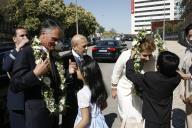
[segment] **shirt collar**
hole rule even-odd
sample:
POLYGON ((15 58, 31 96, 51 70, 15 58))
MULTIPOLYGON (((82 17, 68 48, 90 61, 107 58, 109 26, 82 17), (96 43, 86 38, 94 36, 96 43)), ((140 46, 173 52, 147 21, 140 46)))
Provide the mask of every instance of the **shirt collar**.
POLYGON ((72 48, 72 53, 74 57, 81 58, 80 55, 78 55, 72 48))
POLYGON ((47 53, 49 53, 49 52, 45 47, 41 45, 42 50, 47 53))

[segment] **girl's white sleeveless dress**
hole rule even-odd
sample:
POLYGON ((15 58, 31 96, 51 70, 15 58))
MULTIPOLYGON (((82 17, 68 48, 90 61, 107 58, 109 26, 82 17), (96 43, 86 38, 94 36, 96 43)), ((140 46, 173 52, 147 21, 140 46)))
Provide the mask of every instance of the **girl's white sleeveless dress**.
POLYGON ((79 90, 77 94, 78 104, 78 112, 75 122, 74 126, 75 126, 81 121, 82 117, 81 118, 81 113, 80 109, 83 108, 89 107, 90 109, 91 120, 89 125, 85 128, 108 128, 108 127, 105 121, 104 116, 103 116, 101 111, 99 107, 98 108, 96 104, 92 104, 91 101, 91 92, 88 86, 84 85, 82 89, 79 90))

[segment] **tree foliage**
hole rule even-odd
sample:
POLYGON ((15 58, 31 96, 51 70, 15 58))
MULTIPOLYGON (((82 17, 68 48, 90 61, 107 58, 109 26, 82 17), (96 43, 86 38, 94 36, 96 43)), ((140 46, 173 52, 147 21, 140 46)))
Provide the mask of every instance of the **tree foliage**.
POLYGON ((182 22, 175 23, 175 24, 167 22, 165 24, 165 33, 178 33, 180 29, 182 26, 182 22))
MULTIPOLYGON (((65 5, 63 1, 64 0, 8 0, 6 6, 7 4, 7 6, 0 8, 0 12, 2 12, 2 14, 6 14, 6 16, 4 16, 8 21, 13 22, 17 26, 22 26, 26 27, 31 35, 33 36, 38 34, 41 22, 48 18, 54 19, 54 20, 58 22, 64 31, 66 38, 69 38, 76 34, 76 7, 74 4, 70 4, 67 8, 65 5)), ((97 23, 95 18, 92 14, 92 13, 87 11, 81 7, 79 5, 77 8, 78 19, 79 29, 79 33, 84 35, 87 36, 91 34, 95 33, 97 26, 98 28, 98 23, 97 23)))
POLYGON ((9 0, 7 6, 6 5, 3 9, 2 7, 3 12, 8 14, 8 20, 15 23, 16 26, 22 26, 26 27, 31 35, 35 35, 38 33, 40 26, 41 22, 47 18, 52 18, 59 22, 63 21, 63 20, 65 16, 65 6, 62 0, 9 0))
POLYGON ((105 28, 101 26, 99 26, 97 30, 98 33, 102 33, 105 32, 105 28))
MULTIPOLYGON (((81 7, 79 5, 77 8, 78 23, 79 33, 84 35, 87 36, 91 34, 95 33, 96 29, 98 25, 98 23, 97 23, 95 18, 92 14, 92 13, 87 11, 81 7)), ((66 6, 66 12, 65 29, 65 34, 67 38, 69 38, 73 36, 75 33, 76 35, 76 7, 75 5, 71 3, 67 8, 66 6)))

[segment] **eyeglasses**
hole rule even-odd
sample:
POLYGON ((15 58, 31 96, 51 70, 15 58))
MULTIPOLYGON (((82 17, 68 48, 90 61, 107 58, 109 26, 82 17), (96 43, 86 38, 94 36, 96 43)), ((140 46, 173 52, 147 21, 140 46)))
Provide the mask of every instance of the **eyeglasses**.
POLYGON ((24 35, 20 35, 20 37, 24 37, 24 36, 28 37, 28 34, 22 34, 24 35))
POLYGON ((142 54, 143 57, 149 57, 149 59, 152 55, 153 54, 145 55, 147 54, 142 54))
POLYGON ((86 45, 81 46, 84 48, 85 48, 88 46, 86 45))

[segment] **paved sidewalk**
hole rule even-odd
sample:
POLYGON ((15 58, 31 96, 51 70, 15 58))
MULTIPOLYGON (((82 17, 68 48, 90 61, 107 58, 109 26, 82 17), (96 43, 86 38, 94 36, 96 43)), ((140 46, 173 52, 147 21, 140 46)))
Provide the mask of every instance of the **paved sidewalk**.
MULTIPOLYGON (((185 128, 185 106, 181 99, 180 98, 180 86, 183 86, 183 79, 180 84, 175 90, 173 96, 173 106, 172 113, 173 111, 172 120, 172 128, 185 128)), ((167 41, 166 45, 168 49, 169 50, 173 52, 179 56, 180 58, 180 63, 182 63, 182 59, 184 55, 185 49, 185 47, 184 47, 178 43, 176 42, 178 41, 167 41)))

